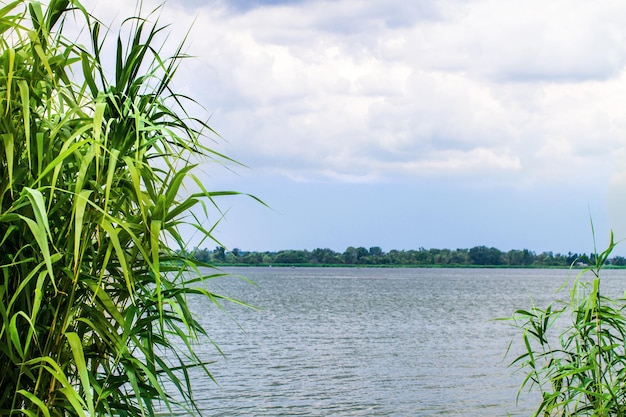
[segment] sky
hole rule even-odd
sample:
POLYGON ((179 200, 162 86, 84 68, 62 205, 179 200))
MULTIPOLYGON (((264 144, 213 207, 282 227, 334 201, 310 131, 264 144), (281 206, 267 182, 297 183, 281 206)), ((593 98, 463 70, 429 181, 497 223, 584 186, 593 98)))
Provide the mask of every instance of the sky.
MULTIPOLYGON (((270 208, 242 195, 220 200, 224 213, 214 234, 226 247, 253 251, 328 248, 342 252, 348 246, 380 247, 386 251, 393 249, 495 247, 502 250, 527 249, 537 252, 591 252, 594 248, 591 221, 599 251, 605 247, 612 229, 617 239, 626 238, 626 25, 626 3, 620 0, 594 2, 579 0, 413 0, 312 0, 168 0, 153 17, 170 26, 169 42, 179 43, 188 33, 186 51, 193 56, 180 67, 176 86, 203 106, 210 125, 220 136, 206 139, 218 151, 238 161, 243 165, 204 163, 198 174, 209 190, 236 190, 260 197, 270 208)), ((92 10, 104 23, 134 14, 135 5, 126 0, 94 1, 92 10)), ((143 10, 151 10, 162 2, 143 0, 143 10)), ((619 245, 616 254, 626 254, 626 242, 619 245)))

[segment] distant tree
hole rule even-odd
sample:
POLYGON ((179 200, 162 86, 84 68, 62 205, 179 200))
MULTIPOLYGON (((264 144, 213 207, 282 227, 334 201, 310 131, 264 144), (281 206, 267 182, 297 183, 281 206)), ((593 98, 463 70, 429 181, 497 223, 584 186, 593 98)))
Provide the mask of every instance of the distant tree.
POLYGON ((242 260, 240 259, 241 255, 241 250, 238 248, 234 248, 226 254, 226 262, 229 263, 238 263, 242 260))
POLYGON ((263 263, 263 255, 262 253, 254 252, 241 252, 240 257, 240 261, 243 263, 251 265, 257 265, 263 263))
POLYGON ((222 246, 217 246, 213 252, 212 257, 213 255, 213 260, 217 262, 225 262, 226 258, 225 253, 225 248, 222 246))
POLYGON ((371 256, 378 257, 382 257, 384 254, 383 250, 379 246, 369 247, 369 255, 371 256))
POLYGON ((386 258, 388 259, 388 263, 391 264, 396 265, 400 265, 405 264, 405 251, 392 250, 387 253, 386 258))
POLYGON ((578 261, 580 256, 580 255, 576 253, 568 252, 568 254, 566 258, 566 261, 567 265, 571 265, 578 261))
POLYGON ((451 253, 450 258, 450 263, 457 265, 469 265, 470 263, 469 254, 469 250, 467 249, 457 249, 451 253))
POLYGON ((527 266, 532 265, 535 260, 535 254, 526 249, 521 250, 511 250, 507 252, 505 257, 508 265, 515 266, 527 266))
POLYGON ((429 250, 421 247, 417 251, 413 250, 407 252, 409 264, 418 265, 433 265, 433 257, 429 250))
POLYGON ((342 263, 342 259, 341 259, 340 255, 328 248, 317 248, 312 251, 311 256, 311 260, 310 258, 311 263, 332 264, 337 264, 342 263))
POLYGON ((209 263, 211 260, 211 255, 209 251, 205 248, 203 249, 196 249, 194 253, 194 256, 197 261, 204 263, 209 263))
POLYGON ((568 262, 567 261, 567 256, 563 254, 559 253, 556 253, 554 256, 554 266, 569 266, 568 262))
POLYGON ((522 252, 522 265, 529 266, 527 265, 532 265, 536 256, 535 252, 530 251, 527 249, 523 249, 522 252))
POLYGON ((542 266, 554 266, 558 265, 558 263, 555 259, 553 252, 549 251, 544 251, 536 256, 535 264, 542 266))
POLYGON ((485 246, 479 246, 469 249, 469 256, 472 264, 477 265, 503 265, 502 252, 496 248, 493 247, 489 248, 485 246))
POLYGON ((349 264, 356 264, 358 256, 357 251, 357 249, 352 246, 349 246, 344 252, 342 256, 343 256, 344 263, 349 264))
POLYGON ((369 251, 364 247, 359 247, 356 249, 357 255, 357 263, 365 263, 365 258, 369 255, 369 251))
POLYGON ((297 264, 308 263, 309 259, 307 255, 308 251, 290 250, 284 250, 278 252, 275 257, 274 260, 275 263, 291 264, 297 264))
POLYGON ((430 251, 433 257, 433 263, 436 265, 448 265, 451 263, 451 259, 452 251, 449 249, 431 249, 430 251))

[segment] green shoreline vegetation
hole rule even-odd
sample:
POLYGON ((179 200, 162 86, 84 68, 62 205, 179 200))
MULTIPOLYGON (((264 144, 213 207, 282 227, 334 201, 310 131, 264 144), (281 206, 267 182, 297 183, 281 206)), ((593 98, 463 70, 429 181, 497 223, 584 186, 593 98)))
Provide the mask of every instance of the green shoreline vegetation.
MULTIPOLYGON (((327 248, 319 248, 312 250, 283 250, 274 252, 268 251, 261 252, 245 251, 235 248, 230 252, 219 246, 213 250, 205 249, 198 249, 184 255, 204 263, 208 263, 218 266, 280 266, 339 267, 457 267, 528 268, 564 268, 577 267, 582 268, 595 263, 595 255, 572 253, 564 254, 549 252, 536 253, 527 249, 519 250, 501 251, 494 247, 478 246, 467 249, 428 249, 422 248, 415 250, 392 250, 385 252, 379 247, 349 247, 343 252, 336 252, 327 248)), ((626 267, 626 258, 618 255, 605 260, 605 268, 619 268, 626 267)))

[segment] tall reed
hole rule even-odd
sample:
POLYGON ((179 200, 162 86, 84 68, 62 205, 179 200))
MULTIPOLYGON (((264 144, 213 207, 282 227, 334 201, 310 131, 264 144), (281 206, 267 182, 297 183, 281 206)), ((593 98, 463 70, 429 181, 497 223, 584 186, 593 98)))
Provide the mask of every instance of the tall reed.
POLYGON ((609 245, 605 251, 585 261, 592 265, 578 274, 570 290, 569 299, 565 301, 556 301, 545 308, 533 306, 529 309, 516 311, 513 317, 514 323, 521 331, 525 351, 511 363, 519 366, 526 375, 519 392, 525 389, 538 390, 541 394, 541 400, 532 416, 576 416, 613 417, 626 415, 626 318, 625 314, 626 303, 624 299, 614 300, 603 295, 601 289, 601 270, 616 245, 612 233, 609 245), (591 281, 584 280, 589 275, 593 276, 591 281))
POLYGON ((210 377, 206 360, 194 354, 193 341, 205 331, 190 312, 185 298, 196 294, 218 304, 222 298, 203 289, 201 281, 222 275, 217 271, 203 276, 196 261, 184 256, 187 243, 180 227, 191 227, 213 242, 212 228, 204 217, 216 198, 237 193, 209 191, 192 172, 200 158, 227 159, 206 145, 204 137, 212 132, 205 122, 186 113, 185 108, 194 101, 172 90, 171 81, 184 55, 180 46, 171 56, 161 56, 163 26, 136 15, 124 21, 127 36, 109 40, 105 27, 77 0, 50 0, 47 7, 36 1, 17 0, 0 7, 0 286, 0 415, 57 416, 153 416, 158 405, 171 409, 179 400, 195 415, 189 368, 198 366, 210 377), (64 36, 63 27, 70 18, 90 35, 88 45, 78 45, 64 36), (103 56, 116 57, 110 73, 103 56), (176 390, 174 396, 163 388, 166 384, 176 390), (188 184, 200 192, 183 191, 188 184))

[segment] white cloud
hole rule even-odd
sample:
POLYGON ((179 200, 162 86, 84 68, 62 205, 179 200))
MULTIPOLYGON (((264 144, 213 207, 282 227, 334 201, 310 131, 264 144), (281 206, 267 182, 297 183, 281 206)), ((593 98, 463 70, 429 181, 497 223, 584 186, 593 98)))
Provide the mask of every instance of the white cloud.
POLYGON ((412 41, 423 54, 414 54, 420 65, 425 65, 444 70, 458 70, 504 82, 511 81, 560 81, 594 79, 602 79, 616 75, 626 62, 623 24, 626 11, 622 2, 612 1, 597 3, 580 0, 570 1, 549 1, 531 0, 522 2, 497 0, 462 2, 447 2, 446 20, 414 28, 412 41))
MULTIPOLYGON (((174 21, 174 35, 182 34, 197 15, 190 39, 190 52, 200 58, 188 62, 178 83, 203 103, 212 115, 211 123, 230 142, 223 151, 260 171, 266 170, 299 180, 377 181, 399 176, 445 176, 506 178, 519 182, 605 179, 625 138, 626 56, 626 6, 620 1, 591 2, 583 1, 464 1, 396 2, 343 0, 286 3, 269 7, 229 8, 218 2, 187 10, 171 0, 161 21, 174 21)), ((112 1, 98 5, 103 10, 123 9, 123 3, 112 1)))

